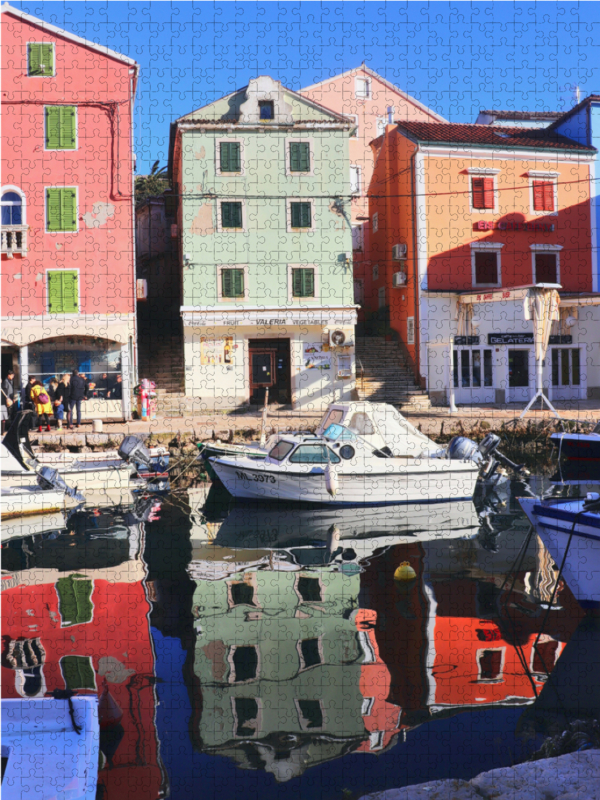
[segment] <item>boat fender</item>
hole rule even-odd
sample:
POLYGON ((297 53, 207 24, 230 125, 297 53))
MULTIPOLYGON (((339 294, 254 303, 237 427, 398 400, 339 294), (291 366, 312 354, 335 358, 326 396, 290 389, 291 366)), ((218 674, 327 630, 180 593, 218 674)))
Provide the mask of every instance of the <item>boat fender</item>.
POLYGON ((338 477, 337 472, 329 461, 325 469, 325 483, 327 491, 332 497, 335 497, 338 491, 339 487, 339 481, 338 477))
POLYGON ((400 582, 404 582, 413 581, 417 576, 416 572, 413 568, 408 561, 403 561, 398 567, 394 573, 394 580, 400 582))

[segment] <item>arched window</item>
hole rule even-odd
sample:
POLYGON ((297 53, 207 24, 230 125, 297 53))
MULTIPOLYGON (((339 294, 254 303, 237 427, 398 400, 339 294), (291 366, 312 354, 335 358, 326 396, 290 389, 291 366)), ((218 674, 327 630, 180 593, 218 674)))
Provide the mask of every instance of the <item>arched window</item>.
POLYGON ((0 204, 2 211, 2 217, 1 219, 2 225, 10 226, 23 225, 23 197, 14 191, 6 191, 2 193, 0 204))

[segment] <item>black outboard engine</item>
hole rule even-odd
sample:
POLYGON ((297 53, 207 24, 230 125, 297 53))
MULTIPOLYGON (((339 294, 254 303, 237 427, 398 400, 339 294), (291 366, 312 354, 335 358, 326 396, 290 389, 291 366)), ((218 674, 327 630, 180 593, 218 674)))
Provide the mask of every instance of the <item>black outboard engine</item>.
POLYGON ((140 438, 132 435, 124 437, 117 452, 123 461, 127 462, 131 461, 142 464, 150 469, 152 465, 150 452, 145 446, 140 438))
POLYGON ((51 490, 60 491, 78 502, 85 502, 85 497, 75 489, 70 488, 66 483, 58 471, 48 466, 42 466, 37 472, 37 481, 39 486, 44 490, 51 490))
POLYGON ((477 443, 463 436, 457 436, 452 439, 449 444, 447 450, 447 457, 452 460, 472 460, 478 464, 482 462, 483 458, 477 443))

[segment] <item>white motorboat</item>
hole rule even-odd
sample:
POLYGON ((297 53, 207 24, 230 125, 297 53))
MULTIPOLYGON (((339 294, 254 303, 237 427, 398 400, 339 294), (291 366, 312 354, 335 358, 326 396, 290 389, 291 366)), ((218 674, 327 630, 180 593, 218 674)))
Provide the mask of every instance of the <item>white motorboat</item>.
MULTIPOLYGON (((119 459, 111 461, 101 459, 97 460, 89 458, 68 463, 60 469, 60 473, 67 484, 75 486, 81 491, 100 488, 113 489, 120 489, 129 487, 132 478, 136 471, 135 465, 126 463, 119 459)), ((1 454, 0 461, 2 473, 2 488, 15 487, 22 487, 30 485, 36 474, 35 469, 27 464, 21 464, 7 449, 3 443, 0 447, 1 454)))
POLYGON ((2 779, 2 800, 46 800, 61 798, 72 800, 93 800, 96 796, 99 756, 98 696, 89 696, 77 696, 65 699, 31 697, 23 700, 7 699, 2 701, 1 715, 3 772, 2 779))
MULTIPOLYGON (((25 485, 17 487, 2 487, 0 494, 0 503, 1 517, 3 524, 6 520, 32 515, 47 514, 53 512, 61 512, 78 504, 80 499, 71 497, 63 491, 52 489, 44 489, 37 485, 25 485)), ((34 476, 30 472, 30 481, 34 476)), ((2 535, 4 540, 4 529, 2 535)))
POLYGON ((241 498, 347 505, 374 505, 442 502, 472 499, 480 468, 475 459, 452 459, 441 457, 441 451, 433 457, 426 448, 416 449, 413 457, 391 457, 346 427, 334 423, 329 425, 322 436, 282 435, 263 461, 247 458, 211 458, 210 463, 225 487, 234 497, 241 498))
POLYGON ((600 608, 600 494, 589 492, 586 498, 554 498, 550 499, 530 498, 520 498, 519 503, 552 556, 556 564, 560 568, 569 587, 582 607, 587 608, 600 608))

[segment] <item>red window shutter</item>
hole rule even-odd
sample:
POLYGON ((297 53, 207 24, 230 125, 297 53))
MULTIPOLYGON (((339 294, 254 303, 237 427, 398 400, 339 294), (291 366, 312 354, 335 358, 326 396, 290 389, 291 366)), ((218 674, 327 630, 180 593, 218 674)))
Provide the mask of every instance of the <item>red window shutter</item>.
POLYGON ((534 211, 554 211, 554 186, 552 182, 542 181, 533 181, 533 189, 534 211))
POLYGON ((483 178, 484 209, 494 209, 494 182, 493 178, 483 178))
POLYGON ((544 211, 554 211, 554 185, 550 182, 544 183, 544 211))
POLYGON ((480 178, 472 178, 472 204, 474 209, 482 209, 486 208, 484 200, 484 179, 480 178))
POLYGON ((535 211, 540 211, 545 210, 544 183, 537 181, 533 181, 533 205, 535 211))

